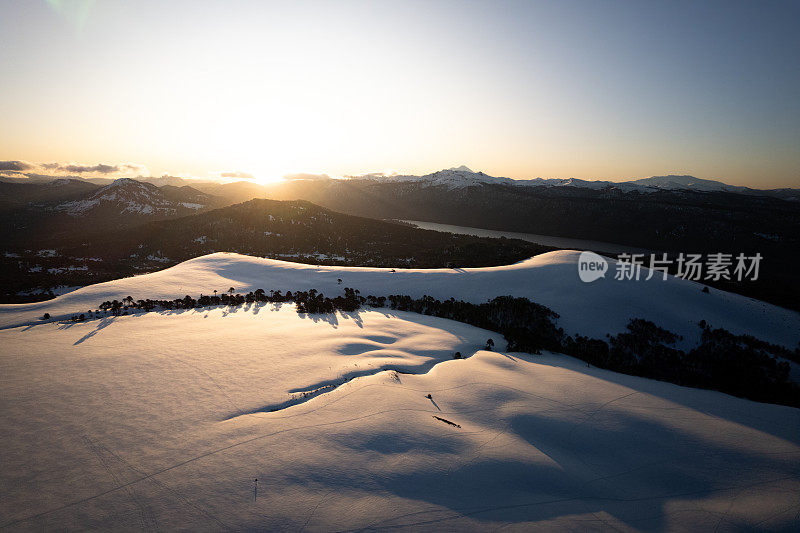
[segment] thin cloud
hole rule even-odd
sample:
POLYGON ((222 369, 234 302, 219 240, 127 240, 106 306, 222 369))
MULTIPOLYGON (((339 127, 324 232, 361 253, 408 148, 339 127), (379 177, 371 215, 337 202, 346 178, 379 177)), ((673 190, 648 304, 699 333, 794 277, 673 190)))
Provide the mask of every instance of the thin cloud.
POLYGON ((384 172, 376 172, 364 174, 356 175, 346 175, 343 177, 352 179, 357 178, 378 178, 398 176, 398 172, 394 171, 388 171, 384 172))
POLYGON ((225 178, 250 179, 254 179, 253 175, 249 173, 240 171, 232 171, 228 172, 224 172, 220 173, 220 177, 225 178))
POLYGON ((289 180, 331 180, 330 176, 327 174, 298 173, 293 174, 288 174, 284 176, 283 175, 284 179, 289 180))

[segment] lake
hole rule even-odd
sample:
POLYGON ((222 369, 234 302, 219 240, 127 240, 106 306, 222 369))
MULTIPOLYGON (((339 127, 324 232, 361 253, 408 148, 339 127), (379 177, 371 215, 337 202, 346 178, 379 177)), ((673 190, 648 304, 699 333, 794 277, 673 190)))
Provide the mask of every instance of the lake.
POLYGON ((485 237, 504 237, 524 240, 547 246, 564 249, 587 250, 606 252, 615 254, 624 253, 639 253, 650 254, 652 250, 614 243, 536 234, 493 230, 410 220, 403 220, 422 229, 485 237))

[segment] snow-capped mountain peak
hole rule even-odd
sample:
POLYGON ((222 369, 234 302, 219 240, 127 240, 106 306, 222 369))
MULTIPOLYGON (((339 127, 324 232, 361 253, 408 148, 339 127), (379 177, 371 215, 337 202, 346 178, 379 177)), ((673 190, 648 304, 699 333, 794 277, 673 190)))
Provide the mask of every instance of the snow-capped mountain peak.
POLYGON ((120 178, 115 180, 111 183, 102 188, 107 189, 111 189, 119 187, 142 187, 146 184, 131 178, 120 178))

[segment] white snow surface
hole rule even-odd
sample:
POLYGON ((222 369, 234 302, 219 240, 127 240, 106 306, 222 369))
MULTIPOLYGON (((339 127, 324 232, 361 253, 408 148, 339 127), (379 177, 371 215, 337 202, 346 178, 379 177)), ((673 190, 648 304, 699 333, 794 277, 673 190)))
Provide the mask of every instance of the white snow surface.
POLYGON ((673 190, 683 189, 710 192, 714 191, 737 192, 743 192, 752 191, 752 189, 740 186, 731 186, 719 181, 713 180, 702 179, 687 175, 668 175, 666 176, 655 176, 636 180, 631 183, 655 188, 673 190))
MULTIPOLYGON (((400 269, 318 266, 226 253, 216 253, 196 258, 159 272, 88 286, 47 302, 0 305, 0 328, 35 323, 46 311, 55 319, 98 307, 103 301, 131 297, 135 299, 173 299, 227 290, 231 287, 242 294, 258 288, 286 291, 315 289, 329 296, 340 295, 344 286, 359 289, 362 295, 407 294, 415 298, 427 294, 442 300, 451 298, 480 303, 497 296, 510 295, 528 298, 551 309, 560 315, 558 323, 568 333, 600 338, 623 331, 631 318, 643 318, 684 337, 682 347, 692 347, 699 339, 700 329, 696 324, 701 320, 738 334, 747 334, 794 349, 800 341, 800 313, 742 296, 711 289, 709 294, 701 293, 702 284, 670 277, 664 282, 659 272, 650 280, 614 280, 614 261, 605 277, 591 283, 583 283, 578 276, 578 251, 561 250, 539 255, 516 264, 497 267, 457 269, 400 269)), ((643 278, 650 271, 643 269, 643 278)))
MULTIPOLYGON (((0 450, 0 528, 13 531, 158 531, 314 531, 399 530, 406 531, 661 530, 797 529, 800 487, 800 410, 598 370, 566 356, 486 352, 479 349, 493 333, 443 319, 386 310, 319 316, 299 316, 291 305, 269 304, 132 315, 77 323, 50 323, 0 330, 0 450), (468 359, 451 360, 456 349, 468 359)), ((183 273, 208 276, 187 282, 243 282, 232 266, 266 269, 268 264, 220 254, 182 265, 183 273)), ((165 290, 169 273, 136 278, 140 289, 165 290)), ((105 284, 125 293, 131 279, 105 284)))
POLYGON ((411 175, 386 175, 372 174, 364 176, 354 176, 353 179, 367 179, 391 182, 421 182, 433 186, 444 186, 451 189, 472 186, 482 184, 493 184, 498 183, 510 185, 518 184, 516 181, 510 178, 490 176, 482 172, 475 172, 463 165, 459 167, 442 170, 421 176, 411 175))

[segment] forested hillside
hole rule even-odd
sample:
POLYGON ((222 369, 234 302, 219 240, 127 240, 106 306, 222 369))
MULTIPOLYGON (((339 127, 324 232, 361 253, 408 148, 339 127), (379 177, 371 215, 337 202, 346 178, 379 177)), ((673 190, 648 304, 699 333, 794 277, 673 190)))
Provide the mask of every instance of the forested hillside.
POLYGON ((502 265, 519 261, 551 249, 528 242, 510 239, 491 239, 422 230, 409 226, 337 213, 305 201, 285 202, 261 199, 177 219, 154 222, 130 228, 96 231, 90 234, 41 242, 39 249, 32 250, 22 246, 8 249, 0 259, 0 271, 6 281, 3 298, 7 301, 24 301, 27 297, 16 293, 30 291, 37 293, 58 285, 81 285, 164 268, 194 257, 218 251, 226 251, 317 264, 406 268, 467 267, 502 265))

